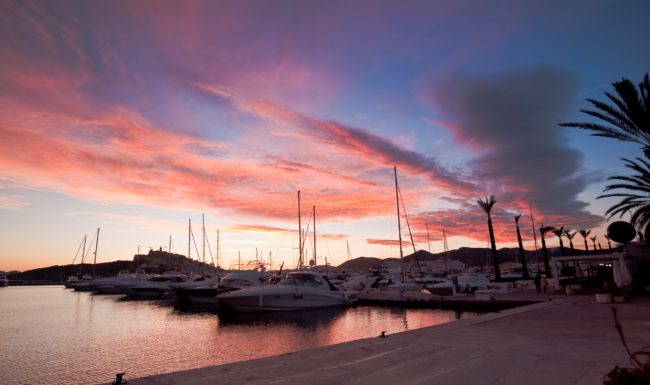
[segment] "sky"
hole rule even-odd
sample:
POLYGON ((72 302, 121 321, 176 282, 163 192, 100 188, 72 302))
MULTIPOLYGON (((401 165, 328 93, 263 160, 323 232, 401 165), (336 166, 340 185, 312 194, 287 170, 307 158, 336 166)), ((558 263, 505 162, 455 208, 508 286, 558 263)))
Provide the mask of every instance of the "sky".
MULTIPOLYGON (((161 248, 227 267, 257 258, 294 267, 298 258, 298 190, 301 196, 301 226, 311 234, 305 241, 306 259, 314 258, 312 211, 316 212, 316 259, 334 265, 359 256, 386 258, 399 256, 394 166, 401 194, 401 231, 406 255, 415 248, 443 252, 443 227, 451 248, 488 246, 486 217, 475 201, 493 194, 497 201, 492 214, 498 247, 517 247, 514 216, 522 212, 521 226, 525 247, 533 250, 531 210, 536 224, 574 229, 590 228, 604 247, 607 223, 605 212, 616 201, 599 198, 609 176, 627 173, 619 158, 641 156, 640 146, 591 136, 585 130, 559 127, 560 122, 589 120, 579 109, 588 107, 587 98, 603 100, 612 83, 626 77, 637 84, 650 69, 646 21, 650 3, 644 0, 490 1, 439 0, 435 1, 16 1, 1 0, 0 13, 0 270, 21 270, 80 262, 79 248, 85 235, 88 249, 100 228, 96 261, 131 260, 136 253, 161 248)), ((548 246, 557 246, 557 238, 549 237, 548 246)))

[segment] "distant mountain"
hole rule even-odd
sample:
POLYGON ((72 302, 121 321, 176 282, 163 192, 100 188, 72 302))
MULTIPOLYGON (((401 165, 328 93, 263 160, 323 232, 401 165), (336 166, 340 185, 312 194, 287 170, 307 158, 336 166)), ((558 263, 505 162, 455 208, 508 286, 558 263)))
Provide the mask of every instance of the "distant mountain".
MULTIPOLYGON (((482 266, 492 264, 491 255, 491 250, 487 248, 480 248, 461 247, 461 248, 448 251, 449 259, 458 260, 469 266, 482 266)), ((338 266, 338 269, 348 269, 361 270, 380 267, 389 263, 399 262, 399 259, 395 258, 382 259, 370 257, 359 257, 345 262, 338 266)), ((410 262, 416 255, 418 261, 435 261, 445 258, 445 252, 432 254, 425 250, 419 250, 415 253, 411 253, 403 258, 406 263, 410 262)), ((519 248, 503 248, 498 250, 499 262, 513 262, 519 259, 519 248)), ((525 255, 526 259, 529 263, 537 263, 536 252, 527 250, 525 255)), ((559 255, 559 249, 549 249, 549 255, 559 255)), ((538 253, 541 262, 541 249, 538 253)))
POLYGON ((359 257, 350 260, 343 263, 337 267, 338 269, 359 270, 363 270, 373 268, 379 268, 383 266, 387 263, 394 262, 399 262, 399 259, 395 258, 391 258, 383 259, 371 257, 359 257))
MULTIPOLYGON (((8 274, 8 278, 12 284, 58 284, 66 281, 69 276, 75 276, 79 274, 80 269, 80 265, 58 265, 30 270, 23 272, 13 272, 8 274)), ((125 270, 131 270, 133 265, 133 261, 123 261, 96 263, 95 268, 97 276, 115 276, 119 272, 125 270)), ((81 267, 82 274, 92 274, 93 268, 93 264, 83 264, 81 267)))
MULTIPOLYGON (((96 276, 101 277, 115 276, 121 271, 129 271, 134 272, 138 269, 143 270, 149 273, 162 273, 169 270, 198 271, 202 272, 211 265, 190 259, 182 255, 170 253, 159 250, 150 250, 148 254, 136 254, 132 261, 125 260, 101 263, 97 263, 94 268, 96 276)), ((7 274, 11 284, 57 284, 65 282, 69 276, 76 276, 80 273, 93 275, 93 264, 72 265, 57 265, 48 267, 30 270, 23 272, 14 272, 7 274)))
MULTIPOLYGON (((97 276, 115 276, 118 272, 126 270, 134 272, 136 268, 142 268, 151 273, 161 273, 168 270, 181 269, 188 271, 200 271, 207 268, 211 268, 211 265, 190 259, 182 255, 170 253, 159 250, 152 250, 147 254, 138 254, 134 256, 133 261, 119 261, 99 263, 95 267, 97 276)), ((70 275, 79 275, 79 265, 57 265, 23 272, 8 272, 8 277, 13 284, 56 284, 64 282, 70 275)), ((450 259, 460 261, 469 266, 477 266, 492 265, 489 248, 476 248, 462 247, 448 252, 450 259)), ((362 270, 390 265, 394 266, 399 262, 399 258, 389 258, 383 259, 371 257, 358 257, 345 262, 335 268, 339 269, 362 270)), ((514 261, 519 259, 519 248, 503 248, 498 250, 499 259, 501 263, 514 261)), ((446 257, 444 252, 434 254, 424 250, 418 250, 415 254, 419 261, 435 261, 446 257)), ((542 250, 536 251, 526 250, 526 258, 529 263, 542 263, 542 250)), ((82 274, 91 274, 93 268, 91 264, 83 264, 82 269, 82 274)), ((549 256, 559 256, 559 247, 549 249, 549 256)), ((414 253, 404 256, 405 262, 410 262, 414 257, 414 253)), ((565 248, 567 255, 570 251, 565 248)))

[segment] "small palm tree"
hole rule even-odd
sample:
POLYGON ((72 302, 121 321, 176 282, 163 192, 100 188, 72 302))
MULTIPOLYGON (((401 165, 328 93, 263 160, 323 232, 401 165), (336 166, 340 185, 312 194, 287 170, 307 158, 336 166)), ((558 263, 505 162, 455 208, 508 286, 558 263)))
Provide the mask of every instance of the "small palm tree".
POLYGON ((589 239, 591 239, 593 244, 594 250, 597 250, 596 241, 597 237, 595 234, 594 236, 589 239))
POLYGON ((608 234, 605 234, 604 236, 607 240, 608 245, 608 249, 610 250, 612 249, 611 240, 608 234))
POLYGON ((564 232, 564 236, 569 240, 570 244, 571 255, 574 255, 575 251, 574 246, 572 240, 578 232, 576 231, 565 230, 564 232))
POLYGON ((549 232, 554 232, 555 228, 551 226, 543 226, 543 223, 539 230, 541 235, 541 239, 543 255, 545 272, 546 276, 549 277, 551 276, 551 271, 550 267, 548 251, 547 251, 545 239, 545 234, 549 232))
POLYGON ((614 176, 607 179, 619 181, 622 183, 617 183, 606 186, 604 191, 619 190, 626 190, 620 192, 605 194, 597 198, 618 197, 623 199, 607 210, 606 214, 610 218, 615 215, 622 216, 627 213, 631 213, 630 221, 642 234, 650 223, 650 163, 640 158, 636 158, 637 162, 632 161, 627 159, 623 159, 626 167, 637 173, 630 176, 614 176))
POLYGON ((558 237, 559 241, 560 251, 560 255, 563 256, 564 256, 563 247, 564 249, 562 238, 564 231, 564 227, 560 227, 559 229, 555 228, 552 229, 551 232, 558 237))
POLYGON ((594 136, 609 137, 624 141, 640 143, 645 154, 650 159, 650 82, 647 72, 642 82, 638 84, 638 88, 629 80, 624 78, 612 84, 616 93, 605 92, 606 96, 614 105, 592 99, 586 99, 595 108, 592 110, 584 109, 580 111, 605 123, 603 124, 585 122, 577 123, 573 122, 559 124, 565 127, 575 127, 592 131, 594 136))
POLYGON ((495 280, 498 281, 501 279, 498 256, 495 242, 494 235, 493 227, 491 217, 491 211, 496 202, 495 196, 491 195, 484 200, 478 198, 477 203, 483 210, 487 215, 487 220, 492 253, 494 269, 495 273, 495 280))
POLYGON ((582 229, 580 230, 579 231, 580 235, 582 236, 584 241, 585 251, 588 251, 588 245, 587 241, 589 234, 590 236, 591 230, 589 229, 582 229))
POLYGON ((522 239, 519 226, 518 225, 519 220, 523 214, 519 214, 514 217, 516 224, 516 229, 519 248, 520 255, 522 266, 523 274, 522 278, 524 279, 528 279, 530 278, 527 266, 527 262, 525 256, 525 251, 523 245, 522 239))

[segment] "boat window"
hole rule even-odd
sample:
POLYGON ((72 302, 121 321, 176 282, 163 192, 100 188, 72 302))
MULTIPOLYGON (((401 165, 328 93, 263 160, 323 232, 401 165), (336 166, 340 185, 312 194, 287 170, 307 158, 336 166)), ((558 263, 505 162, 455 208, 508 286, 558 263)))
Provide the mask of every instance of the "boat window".
POLYGON ((240 286, 253 286, 253 283, 247 280, 241 279, 229 279, 225 278, 221 280, 221 285, 240 286))
POLYGON ((289 274, 286 278, 279 283, 279 285, 307 286, 318 287, 322 285, 322 280, 314 275, 308 274, 289 274))

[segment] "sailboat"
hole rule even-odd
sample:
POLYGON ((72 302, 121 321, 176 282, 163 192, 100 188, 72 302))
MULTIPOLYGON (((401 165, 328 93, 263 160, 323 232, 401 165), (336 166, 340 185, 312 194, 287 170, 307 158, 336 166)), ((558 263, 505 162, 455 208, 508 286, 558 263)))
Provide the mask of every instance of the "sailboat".
MULTIPOLYGON (((90 284, 95 277, 96 271, 96 261, 97 257, 100 228, 97 228, 97 232, 94 239, 95 245, 93 267, 93 271, 92 275, 86 274, 80 277, 80 279, 75 280, 71 277, 69 277, 65 284, 66 288, 71 288, 77 291, 92 291, 94 290, 90 284)), ((80 266, 80 270, 79 274, 81 274, 81 269, 87 255, 85 248, 86 241, 86 237, 84 235, 83 244, 82 242, 84 251, 82 255, 82 260, 80 266)), ((92 241, 90 247, 92 245, 92 241)))
MULTIPOLYGON (((400 256, 400 280, 388 286, 389 290, 402 292, 405 291, 418 291, 423 288, 423 283, 417 281, 411 277, 409 273, 411 263, 405 270, 404 265, 404 261, 402 243, 401 223, 400 212, 400 200, 401 196, 397 176, 397 170, 395 166, 394 169, 395 189, 396 195, 397 217, 398 229, 398 237, 400 256)), ((412 236, 411 234, 411 243, 413 246, 413 257, 418 266, 418 271, 420 268, 419 263, 417 260, 417 254, 412 236)), ((408 226, 408 217, 406 217, 406 212, 404 212, 406 220, 408 226)), ((409 235, 410 233, 410 224, 409 227, 409 235)))
POLYGON ((298 271, 290 272, 277 285, 269 285, 239 290, 222 294, 218 296, 220 303, 240 312, 258 312, 304 310, 351 305, 353 302, 344 292, 340 291, 328 280, 326 276, 314 269, 302 269, 303 261, 303 255, 302 230, 300 222, 300 191, 298 191, 299 232, 299 250, 298 271))

